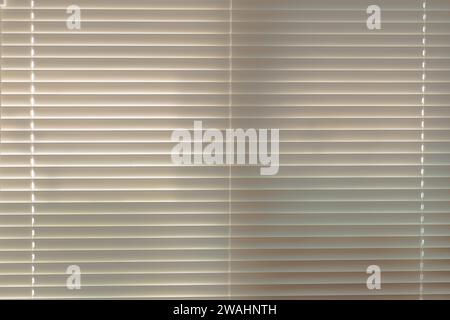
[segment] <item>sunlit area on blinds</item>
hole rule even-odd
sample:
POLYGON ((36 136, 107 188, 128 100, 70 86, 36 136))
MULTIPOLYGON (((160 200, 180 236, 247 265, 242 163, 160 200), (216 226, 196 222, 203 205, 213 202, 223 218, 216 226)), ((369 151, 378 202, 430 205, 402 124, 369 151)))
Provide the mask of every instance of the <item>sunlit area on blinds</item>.
POLYGON ((450 299, 450 0, 79 0, 0 0, 0 299, 450 299))

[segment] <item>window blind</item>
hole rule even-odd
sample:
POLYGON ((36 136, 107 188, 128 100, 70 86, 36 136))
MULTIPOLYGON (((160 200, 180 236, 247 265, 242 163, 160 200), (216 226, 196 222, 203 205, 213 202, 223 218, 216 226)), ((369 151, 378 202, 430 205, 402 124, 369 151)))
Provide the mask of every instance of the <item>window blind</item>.
POLYGON ((378 1, 382 14, 381 30, 368 30, 365 21, 371 1, 283 1, 247 0, 234 2, 233 21, 233 113, 235 126, 281 128, 280 160, 282 165, 277 176, 262 179, 256 175, 250 179, 245 168, 237 168, 233 194, 233 242, 239 250, 233 254, 233 296, 254 298, 375 299, 407 299, 448 297, 448 178, 448 120, 444 115, 448 99, 448 47, 449 2, 442 1, 416 1, 378 1), (367 278, 365 271, 371 265, 380 266, 383 278, 381 290, 368 290, 364 284, 367 278))
POLYGON ((35 1, 11 0, 4 11, 3 28, 3 167, 2 178, 6 186, 2 189, 4 237, 3 273, 13 273, 3 277, 2 296, 30 297, 32 289, 36 298, 189 298, 226 297, 228 289, 228 168, 174 167, 170 159, 172 129, 192 126, 192 119, 205 119, 205 125, 223 128, 228 121, 229 89, 229 3, 225 1, 197 0, 193 1, 78 1, 82 16, 80 30, 68 30, 66 26, 66 9, 73 1, 35 1), (82 274, 82 290, 67 290, 66 285, 66 268, 72 265, 80 266, 82 274))
POLYGON ((1 37, 0 298, 48 299, 52 298, 243 299, 406 299, 449 298, 450 293, 449 100, 449 67, 450 2, 442 0, 381 0, 376 3, 381 9, 381 30, 369 30, 366 22, 371 1, 361 0, 276 0, 132 0, 128 1, 104 0, 9 0, 1 10, 1 37), (252 165, 173 165, 171 133, 180 127, 192 130, 194 121, 202 121, 204 128, 280 128, 280 168, 278 174, 264 177, 252 165), (381 267, 381 290, 368 290, 366 269, 372 265, 381 267), (71 4, 81 8, 81 29, 69 30, 66 25, 71 4), (67 267, 78 266, 81 271, 81 289, 67 288, 67 267))

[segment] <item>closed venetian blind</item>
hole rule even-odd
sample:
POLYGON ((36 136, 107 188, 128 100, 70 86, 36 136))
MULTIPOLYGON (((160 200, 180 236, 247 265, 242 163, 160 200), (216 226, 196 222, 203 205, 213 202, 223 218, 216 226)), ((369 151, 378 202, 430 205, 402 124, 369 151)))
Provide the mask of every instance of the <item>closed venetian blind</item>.
POLYGON ((3 12, 2 179, 2 267, 2 297, 27 297, 44 298, 198 298, 226 297, 228 293, 228 167, 174 166, 170 156, 172 131, 177 128, 191 128, 195 119, 204 120, 204 126, 228 127, 229 88, 229 2, 213 0, 129 1, 80 1, 76 3, 81 9, 81 30, 69 30, 66 26, 67 8, 73 1, 35 0, 10 0, 3 12), (69 291, 66 286, 66 269, 72 265, 79 266, 82 274, 82 289, 69 291))
POLYGON ((280 173, 276 176, 263 178, 242 168, 236 168, 233 183, 233 269, 233 296, 241 298, 321 298, 392 299, 448 298, 449 255, 449 157, 448 80, 450 3, 446 1, 376 1, 381 10, 381 30, 369 30, 366 25, 366 9, 374 2, 361 0, 337 1, 297 1, 243 0, 233 2, 233 124, 238 127, 280 127, 280 173), (379 266, 382 272, 381 290, 368 290, 366 269, 372 265, 379 266))
POLYGON ((448 105, 450 90, 450 2, 443 0, 380 0, 382 24, 378 31, 366 27, 368 0, 190 0, 118 0, 9 0, 1 10, 1 34, 0 259, 0 298, 171 298, 298 299, 325 298, 392 299, 448 298, 450 294, 450 170, 450 127, 448 105), (203 128, 280 128, 280 170, 276 176, 261 176, 256 166, 177 166, 171 162, 172 131, 179 128, 193 129, 194 121, 203 121, 203 128), (379 266, 382 272, 381 290, 368 290, 366 268, 371 265, 379 266), (66 285, 68 266, 81 268, 81 290, 70 290, 66 285), (81 8, 81 29, 67 29, 68 7, 73 4, 81 8))

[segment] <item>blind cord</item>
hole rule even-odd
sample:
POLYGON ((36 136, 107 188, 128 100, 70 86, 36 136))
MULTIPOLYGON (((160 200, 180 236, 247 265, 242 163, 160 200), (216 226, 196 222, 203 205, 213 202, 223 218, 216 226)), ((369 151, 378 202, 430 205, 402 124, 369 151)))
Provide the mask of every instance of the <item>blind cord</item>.
POLYGON ((423 9, 422 20, 423 24, 422 29, 422 82, 421 109, 421 156, 420 160, 421 164, 420 175, 421 179, 420 184, 420 253, 420 263, 419 270, 420 268, 419 291, 419 299, 422 300, 423 299, 424 261, 424 257, 425 253, 424 249, 425 241, 424 237, 425 229, 424 225, 425 219, 424 211, 425 207, 424 199, 425 195, 424 185, 425 171, 424 167, 425 145, 425 96, 426 86, 425 84, 426 76, 426 9, 427 4, 426 0, 423 3, 423 9))
MULTIPOLYGON (((3 79, 2 75, 3 63, 3 9, 0 5, 0 145, 3 140, 3 134, 2 130, 3 126, 2 119, 3 121, 3 103, 2 105, 3 99, 3 94, 2 96, 3 90, 2 92, 3 86, 3 79)), ((1 153, 1 144, 0 146, 0 155, 1 153)))

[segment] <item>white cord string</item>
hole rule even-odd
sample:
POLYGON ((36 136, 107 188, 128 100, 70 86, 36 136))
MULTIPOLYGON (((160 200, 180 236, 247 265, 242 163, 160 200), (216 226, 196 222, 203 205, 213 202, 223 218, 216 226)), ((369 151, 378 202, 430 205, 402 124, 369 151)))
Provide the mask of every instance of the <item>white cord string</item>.
POLYGON ((426 77, 426 18, 427 20, 426 11, 426 7, 427 5, 426 0, 423 3, 422 23, 423 21, 422 30, 422 84, 421 93, 422 91, 421 100, 421 138, 420 177, 421 177, 420 184, 420 251, 419 280, 419 299, 423 300, 424 260, 425 250, 424 252, 425 240, 424 238, 425 230, 424 224, 425 220, 425 214, 424 216, 425 205, 424 201, 425 195, 425 183, 424 179, 425 173, 424 165, 425 149, 425 95, 426 87, 425 83, 426 77))

